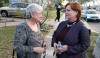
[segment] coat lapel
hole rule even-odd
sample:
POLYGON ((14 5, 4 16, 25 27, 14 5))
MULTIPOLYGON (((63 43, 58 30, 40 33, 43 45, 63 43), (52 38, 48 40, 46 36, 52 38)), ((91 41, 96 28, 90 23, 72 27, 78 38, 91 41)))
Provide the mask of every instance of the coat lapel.
POLYGON ((59 32, 60 32, 66 27, 68 22, 66 21, 64 22, 63 23, 59 28, 58 30, 59 30, 57 33, 58 36, 59 32))

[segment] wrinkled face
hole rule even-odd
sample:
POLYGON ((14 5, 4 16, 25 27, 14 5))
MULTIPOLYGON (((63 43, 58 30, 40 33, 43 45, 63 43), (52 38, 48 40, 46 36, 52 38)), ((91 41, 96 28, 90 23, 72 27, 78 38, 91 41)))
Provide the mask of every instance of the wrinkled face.
POLYGON ((68 5, 65 10, 66 11, 65 14, 67 18, 68 19, 72 19, 77 17, 75 16, 79 13, 76 11, 72 10, 70 5, 68 5))
POLYGON ((40 22, 42 18, 42 12, 43 11, 39 10, 35 13, 31 14, 33 20, 37 22, 40 22))

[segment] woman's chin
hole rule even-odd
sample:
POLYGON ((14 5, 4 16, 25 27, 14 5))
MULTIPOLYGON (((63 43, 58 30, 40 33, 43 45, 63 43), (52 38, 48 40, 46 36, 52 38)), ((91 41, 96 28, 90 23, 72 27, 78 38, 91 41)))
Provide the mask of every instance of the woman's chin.
POLYGON ((41 20, 40 19, 36 19, 36 22, 41 22, 41 20))
POLYGON ((66 18, 69 19, 69 17, 66 18))

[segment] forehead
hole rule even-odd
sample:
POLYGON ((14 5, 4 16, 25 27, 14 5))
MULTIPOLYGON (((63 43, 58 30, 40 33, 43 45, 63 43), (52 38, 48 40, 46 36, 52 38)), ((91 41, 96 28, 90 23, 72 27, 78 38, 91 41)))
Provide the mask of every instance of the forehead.
POLYGON ((65 8, 67 9, 71 9, 71 6, 69 5, 65 8))

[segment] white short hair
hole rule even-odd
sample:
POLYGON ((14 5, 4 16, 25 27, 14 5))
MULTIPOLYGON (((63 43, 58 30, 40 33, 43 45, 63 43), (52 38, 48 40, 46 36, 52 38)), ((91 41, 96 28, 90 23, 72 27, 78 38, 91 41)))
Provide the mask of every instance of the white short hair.
POLYGON ((33 3, 31 4, 29 4, 26 9, 26 18, 31 18, 31 14, 32 12, 37 13, 38 9, 39 10, 43 11, 43 9, 40 5, 33 3))

